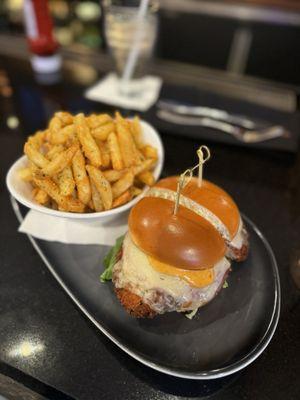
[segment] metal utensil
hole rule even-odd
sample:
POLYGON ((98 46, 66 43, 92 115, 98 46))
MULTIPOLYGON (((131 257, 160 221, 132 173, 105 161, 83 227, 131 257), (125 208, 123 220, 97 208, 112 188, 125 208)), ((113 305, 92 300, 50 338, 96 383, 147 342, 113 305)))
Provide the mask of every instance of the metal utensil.
POLYGON ((266 128, 269 124, 267 122, 254 118, 249 119, 248 117, 242 115, 232 114, 224 110, 214 108, 199 106, 193 106, 185 104, 177 103, 170 100, 161 100, 157 103, 157 107, 163 110, 172 112, 176 114, 190 116, 207 117, 215 120, 222 121, 248 129, 253 130, 266 128))
POLYGON ((199 117, 185 116, 172 113, 168 111, 162 110, 157 110, 157 116, 161 119, 171 123, 182 125, 196 126, 200 126, 214 129, 233 136, 238 140, 245 143, 256 143, 265 141, 280 137, 290 137, 290 132, 286 130, 283 126, 273 126, 260 130, 255 131, 232 125, 226 122, 221 121, 217 121, 211 118, 203 117, 199 117))

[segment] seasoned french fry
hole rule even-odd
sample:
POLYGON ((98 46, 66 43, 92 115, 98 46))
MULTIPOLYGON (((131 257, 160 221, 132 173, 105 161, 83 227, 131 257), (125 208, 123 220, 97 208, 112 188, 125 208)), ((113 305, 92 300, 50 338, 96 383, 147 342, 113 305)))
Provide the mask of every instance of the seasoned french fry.
POLYGON ((114 199, 118 197, 130 188, 133 184, 134 176, 132 172, 130 171, 127 172, 127 173, 116 182, 112 185, 112 189, 113 197, 114 199))
POLYGON ((142 129, 140 123, 139 117, 137 116, 135 116, 130 125, 130 129, 136 145, 138 149, 142 148, 144 145, 142 138, 142 129))
POLYGON ((98 115, 92 114, 86 118, 87 123, 89 127, 89 128, 93 129, 97 128, 102 125, 106 124, 112 121, 112 118, 107 114, 102 114, 98 115))
POLYGON ((55 144, 59 144, 63 142, 59 141, 61 140, 60 132, 62 127, 62 121, 56 116, 55 116, 50 120, 48 128, 50 132, 50 139, 51 143, 55 144))
POLYGON ((26 142, 24 146, 24 153, 26 154, 30 161, 32 161, 37 167, 42 168, 46 167, 49 163, 49 162, 39 151, 32 142, 26 142))
POLYGON ((129 130, 126 126, 125 124, 117 122, 116 128, 117 130, 117 135, 120 148, 125 167, 129 167, 135 165, 139 163, 139 159, 137 154, 136 147, 131 134, 129 130))
POLYGON ((56 132, 60 130, 62 127, 62 122, 58 116, 54 116, 49 122, 48 126, 50 131, 52 132, 56 132))
POLYGON ((114 199, 112 206, 112 208, 118 207, 130 201, 132 197, 130 190, 128 190, 122 194, 118 197, 114 199))
POLYGON ((94 204, 92 199, 91 199, 88 204, 88 206, 92 211, 96 211, 95 210, 94 204))
POLYGON ((64 150, 64 146, 61 144, 57 145, 50 145, 49 150, 45 155, 47 158, 47 159, 51 160, 56 157, 57 154, 62 152, 64 150))
POLYGON ((47 175, 52 176, 59 173, 68 166, 71 162, 73 157, 77 151, 79 147, 79 143, 74 143, 73 145, 64 151, 60 153, 54 158, 43 168, 42 169, 43 174, 47 175))
POLYGON ((131 167, 131 169, 134 175, 136 175, 140 174, 140 173, 150 169, 155 165, 156 161, 157 160, 151 159, 147 159, 144 161, 139 165, 131 167))
POLYGON ((51 133, 51 140, 50 138, 51 143, 56 144, 62 144, 66 142, 67 138, 67 137, 62 135, 61 132, 61 130, 59 130, 59 131, 51 133))
POLYGON ((156 148, 150 145, 146 145, 141 148, 141 150, 142 154, 147 158, 152 158, 156 160, 158 159, 158 152, 156 148))
POLYGON ((78 149, 74 156, 72 160, 72 166, 74 179, 76 183, 78 197, 81 202, 85 204, 88 204, 91 199, 91 188, 89 179, 86 172, 85 165, 85 160, 83 155, 80 149, 78 149))
POLYGON ((107 142, 105 142, 102 150, 104 159, 103 166, 105 168, 110 168, 111 166, 111 160, 110 153, 107 142))
POLYGON ((45 141, 49 143, 50 141, 51 143, 51 133, 49 129, 46 129, 45 132, 45 141))
POLYGON ((58 183, 61 194, 62 194, 66 196, 70 196, 73 192, 75 188, 75 182, 73 178, 73 175, 72 170, 70 166, 68 166, 59 173, 57 179, 58 179, 58 183))
POLYGON ((58 145, 59 144, 63 144, 67 142, 73 135, 74 137, 75 129, 75 128, 73 124, 69 124, 71 125, 67 125, 59 130, 53 130, 51 134, 51 143, 58 145))
POLYGON ((70 196, 66 197, 66 209, 58 207, 63 211, 67 211, 77 213, 83 213, 85 209, 85 205, 78 199, 77 199, 70 196))
POLYGON ((150 171, 144 171, 137 175, 137 178, 143 183, 149 186, 153 186, 155 182, 155 179, 153 175, 150 171))
POLYGON ((116 111, 115 114, 115 118, 116 122, 121 123, 127 122, 126 121, 122 116, 120 113, 121 112, 116 111))
POLYGON ((115 131, 115 126, 113 123, 109 123, 104 125, 103 125, 93 129, 91 129, 91 133, 94 138, 104 141, 107 140, 108 136, 110 133, 115 131))
POLYGON ((87 165, 86 168, 90 177, 90 178, 95 185, 99 193, 100 193, 104 209, 107 210, 111 209, 112 205, 112 201, 113 199, 111 186, 109 182, 107 181, 102 172, 93 166, 91 165, 87 165))
POLYGON ((55 200, 58 205, 63 208, 66 209, 67 204, 65 196, 61 195, 58 187, 53 180, 49 177, 42 177, 35 173, 34 177, 34 181, 37 187, 44 191, 45 192, 54 200, 55 200))
POLYGON ((158 159, 158 150, 149 143, 143 141, 143 135, 141 123, 137 115, 133 120, 125 118, 117 111, 113 117, 107 114, 92 114, 86 117, 81 113, 75 116, 65 111, 55 112, 46 130, 38 132, 30 137, 24 147, 24 151, 28 158, 29 166, 18 171, 20 178, 29 183, 34 190, 33 197, 37 202, 53 209, 72 212, 98 212, 122 205, 141 193, 145 185, 153 185, 155 180, 152 171, 158 159))
POLYGON ((65 139, 63 143, 64 143, 71 138, 75 139, 74 138, 75 132, 76 132, 74 124, 69 124, 62 128, 60 132, 61 136, 65 139))
POLYGON ((110 170, 103 171, 103 173, 106 179, 110 182, 114 182, 120 179, 127 171, 128 170, 112 170, 114 169, 110 170))
POLYGON ((138 150, 137 148, 137 155, 139 160, 139 164, 146 159, 144 155, 139 148, 138 150))
POLYGON ((34 197, 35 201, 37 201, 39 204, 44 205, 48 203, 50 199, 49 195, 43 190, 38 188, 35 189, 34 197))
POLYGON ((27 181, 31 181, 32 179, 32 171, 30 167, 25 167, 27 168, 23 168, 19 170, 18 171, 18 175, 22 180, 27 181))
POLYGON ((46 131, 39 131, 34 134, 34 135, 29 137, 28 140, 28 142, 32 144, 38 149, 42 146, 44 141, 45 141, 46 137, 46 131))
POLYGON ((102 163, 102 168, 106 168, 110 167, 110 153, 106 142, 103 142, 99 140, 95 139, 97 144, 99 148, 101 153, 102 163))
POLYGON ((141 194, 142 193, 142 189, 139 188, 135 186, 132 186, 130 189, 130 190, 132 197, 135 197, 141 194))
POLYGON ((83 114, 79 114, 74 117, 74 123, 76 128, 76 132, 79 140, 81 144, 85 155, 90 161, 92 165, 96 167, 100 167, 102 163, 101 160, 101 155, 100 150, 90 132, 90 130, 86 122, 83 114))
POLYGON ((63 126, 65 126, 73 123, 73 117, 70 113, 61 111, 60 112, 56 112, 55 115, 57 117, 61 120, 63 126))
POLYGON ((31 161, 29 161, 29 167, 31 171, 32 177, 33 175, 33 174, 37 172, 38 170, 39 172, 39 168, 31 161))
POLYGON ((110 154, 113 169, 118 170, 122 170, 124 167, 124 165, 119 145, 118 140, 116 134, 112 132, 112 133, 109 134, 107 141, 107 143, 110 154))
POLYGON ((38 188, 42 189, 44 191, 58 204, 58 208, 63 211, 78 212, 84 212, 85 205, 78 200, 73 198, 70 196, 63 196, 60 192, 58 187, 54 181, 50 177, 46 177, 35 174, 34 177, 34 181, 38 188))
POLYGON ((135 154, 136 152, 135 158, 136 162, 135 160, 135 165, 140 165, 145 159, 145 158, 138 148, 135 145, 135 154))
POLYGON ((99 212, 103 210, 103 204, 101 196, 96 187, 94 183, 92 182, 91 181, 92 196, 92 200, 93 206, 95 211, 99 212))
POLYGON ((122 116, 120 113, 121 112, 116 111, 115 114, 115 122, 118 123, 125 125, 126 128, 130 130, 130 121, 122 116))

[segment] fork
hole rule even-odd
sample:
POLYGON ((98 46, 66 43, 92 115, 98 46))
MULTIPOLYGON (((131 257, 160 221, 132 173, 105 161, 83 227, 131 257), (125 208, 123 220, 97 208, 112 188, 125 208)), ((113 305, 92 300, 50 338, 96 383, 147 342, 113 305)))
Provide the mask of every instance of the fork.
POLYGON ((232 125, 226 122, 219 121, 206 117, 196 117, 179 115, 165 110, 157 110, 157 116, 161 119, 173 123, 180 125, 199 126, 215 129, 222 132, 230 135, 234 137, 238 140, 245 143, 256 143, 265 141, 280 137, 286 138, 290 136, 290 132, 286 130, 283 126, 278 125, 269 127, 261 130, 250 130, 240 127, 232 125))
POLYGON ((195 106, 187 104, 175 102, 171 100, 162 100, 162 99, 158 101, 157 106, 160 109, 184 116, 205 117, 226 122, 230 124, 242 127, 250 130, 261 129, 266 128, 269 124, 265 121, 253 117, 249 118, 247 116, 233 113, 230 113, 225 110, 210 107, 202 106, 195 106))

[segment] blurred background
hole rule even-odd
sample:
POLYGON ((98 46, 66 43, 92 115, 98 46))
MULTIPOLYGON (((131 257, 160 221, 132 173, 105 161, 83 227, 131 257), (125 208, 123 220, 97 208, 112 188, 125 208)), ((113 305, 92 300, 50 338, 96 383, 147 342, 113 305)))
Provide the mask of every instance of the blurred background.
MULTIPOLYGON (((267 352, 243 375, 236 377, 236 383, 220 399, 299 399, 299 385, 295 384, 299 368, 300 254, 300 154, 298 149, 300 126, 300 0, 149 0, 155 9, 155 22, 147 25, 146 41, 153 44, 146 63, 146 77, 155 76, 162 85, 152 103, 143 109, 110 101, 111 91, 99 89, 99 84, 113 71, 119 72, 112 56, 113 44, 109 40, 113 25, 105 12, 107 3, 140 3, 136 0, 48 0, 56 42, 52 37, 52 27, 47 38, 62 62, 55 73, 40 73, 32 67, 33 51, 24 29, 23 6, 30 3, 45 9, 46 0, 0 0, 0 148, 2 152, 0 159, 0 210, 4 210, 2 226, 3 264, 7 272, 3 279, 3 302, 14 324, 5 324, 2 343, 11 343, 11 338, 23 334, 27 314, 35 330, 40 329, 48 344, 46 358, 42 352, 34 358, 12 359, 3 351, 0 358, 0 390, 1 388, 1 361, 16 368, 16 372, 4 367, 5 374, 36 390, 35 382, 28 383, 28 375, 76 398, 101 398, 105 387, 109 399, 125 387, 134 388, 135 398, 159 398, 161 391, 169 398, 201 395, 198 382, 175 383, 133 366, 112 349, 112 358, 117 360, 114 385, 106 385, 112 379, 102 356, 107 353, 107 346, 83 320, 78 330, 69 329, 81 320, 59 290, 55 293, 52 278, 40 271, 40 259, 35 258, 26 237, 17 234, 17 224, 4 186, 6 170, 21 156, 26 136, 46 127, 50 118, 57 110, 66 110, 72 113, 113 112, 118 108, 126 117, 136 112, 160 132, 166 151, 163 176, 176 174, 189 166, 200 143, 209 144, 214 158, 207 168, 207 178, 230 192, 243 212, 259 225, 273 247, 280 269, 282 292, 282 311, 278 332, 267 352), (212 117, 210 123, 192 122, 193 114, 190 110, 184 121, 180 112, 172 112, 170 118, 160 104, 169 100, 182 106, 198 106, 212 117), (276 127, 289 134, 261 140, 262 131, 276 127), (258 140, 247 142, 249 121, 258 140), (98 87, 99 99, 86 96, 87 91, 98 87), (52 345, 57 338, 59 347, 52 345), (103 377, 97 373, 103 369, 103 377), (25 265, 29 272, 24 275, 25 265), (79 373, 84 366, 85 373, 79 373)), ((117 48, 126 39, 124 31, 116 25, 117 48)), ((54 392, 51 399, 68 398, 54 392)), ((41 393, 48 393, 43 385, 41 393)))
MULTIPOLYGON (((156 51, 156 58, 164 60, 170 60, 175 62, 227 71, 231 74, 256 77, 296 86, 300 85, 300 0, 242 0, 238 1, 224 0, 160 0, 159 5, 159 24, 160 28, 159 39, 156 51)), ((105 53, 107 48, 103 31, 103 6, 99 0, 48 0, 54 21, 56 38, 62 47, 70 51, 80 53, 92 52, 105 53)), ((0 0, 0 53, 18 51, 18 40, 24 37, 22 9, 22 0, 0 0), (16 39, 6 49, 8 35, 16 39)))

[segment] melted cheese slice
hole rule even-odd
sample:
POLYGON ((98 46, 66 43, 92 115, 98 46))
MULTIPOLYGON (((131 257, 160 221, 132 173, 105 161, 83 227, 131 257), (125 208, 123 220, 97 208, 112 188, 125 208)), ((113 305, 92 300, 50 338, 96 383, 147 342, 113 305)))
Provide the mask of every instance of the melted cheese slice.
POLYGON ((147 256, 150 263, 153 268, 159 273, 172 276, 176 276, 186 281, 190 285, 194 287, 200 288, 211 284, 214 280, 214 268, 202 270, 187 270, 175 267, 157 260, 151 256, 147 256))

